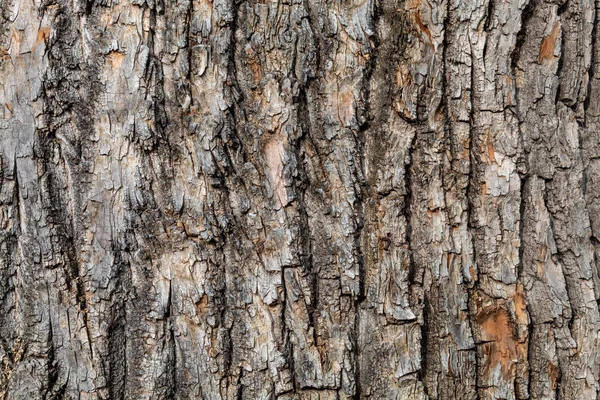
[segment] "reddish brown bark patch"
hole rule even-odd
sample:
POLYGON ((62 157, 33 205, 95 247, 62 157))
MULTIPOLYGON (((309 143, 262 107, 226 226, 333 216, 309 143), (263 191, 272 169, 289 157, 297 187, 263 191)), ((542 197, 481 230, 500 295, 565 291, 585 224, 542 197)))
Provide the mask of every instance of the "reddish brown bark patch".
POLYGON ((558 379, 560 374, 560 370, 558 366, 554 363, 550 362, 548 362, 547 372, 550 379, 552 390, 556 390, 557 388, 558 379))
POLYGON ((38 31, 35 43, 31 50, 33 51, 43 40, 47 45, 50 34, 50 28, 48 27, 43 27, 38 30, 38 31))
POLYGON ((543 41, 541 46, 538 61, 541 64, 544 60, 551 61, 554 59, 554 51, 559 32, 560 24, 557 20, 549 35, 545 37, 544 41, 543 41))
POLYGON ((515 311, 515 315, 517 323, 527 325, 528 321, 527 304, 524 291, 523 290, 523 285, 518 282, 516 292, 514 297, 515 311))
POLYGON ((483 311, 477 318, 477 322, 481 329, 481 341, 485 342, 482 348, 485 355, 484 359, 486 372, 500 365, 502 374, 507 381, 512 380, 515 375, 515 363, 517 359, 517 343, 513 335, 513 323, 507 310, 501 307, 495 307, 483 311))
POLYGON ((117 51, 110 51, 112 52, 108 53, 107 58, 111 65, 113 69, 117 69, 121 67, 126 56, 122 53, 117 51))

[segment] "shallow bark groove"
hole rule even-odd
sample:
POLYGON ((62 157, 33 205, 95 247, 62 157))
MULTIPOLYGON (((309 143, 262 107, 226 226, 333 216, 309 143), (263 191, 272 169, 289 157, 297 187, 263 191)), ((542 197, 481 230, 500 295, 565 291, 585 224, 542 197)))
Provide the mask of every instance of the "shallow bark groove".
POLYGON ((600 37, 598 3, 593 0, 330 0, 0 0, 0 399, 600 399, 600 37))

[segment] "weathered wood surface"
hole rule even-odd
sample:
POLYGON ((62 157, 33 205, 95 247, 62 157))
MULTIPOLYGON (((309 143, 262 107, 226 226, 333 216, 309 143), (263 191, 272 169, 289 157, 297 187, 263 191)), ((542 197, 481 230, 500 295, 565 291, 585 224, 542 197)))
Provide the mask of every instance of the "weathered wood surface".
POLYGON ((593 399, 600 398, 600 55, 599 2, 587 0, 0 0, 0 399, 593 399))

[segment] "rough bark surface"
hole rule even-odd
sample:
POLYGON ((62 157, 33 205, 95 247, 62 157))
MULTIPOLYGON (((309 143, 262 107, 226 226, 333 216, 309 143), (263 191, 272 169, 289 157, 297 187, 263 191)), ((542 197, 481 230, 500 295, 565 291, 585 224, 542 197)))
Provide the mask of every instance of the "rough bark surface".
POLYGON ((600 399, 600 2, 589 0, 0 0, 0 399, 298 399, 600 399))

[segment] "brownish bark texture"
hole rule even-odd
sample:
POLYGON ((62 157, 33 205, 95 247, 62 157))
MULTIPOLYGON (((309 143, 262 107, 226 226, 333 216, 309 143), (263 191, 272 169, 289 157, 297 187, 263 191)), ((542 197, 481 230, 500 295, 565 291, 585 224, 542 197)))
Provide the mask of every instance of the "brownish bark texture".
POLYGON ((600 2, 585 0, 0 0, 0 399, 282 399, 600 399, 600 276, 600 2))

